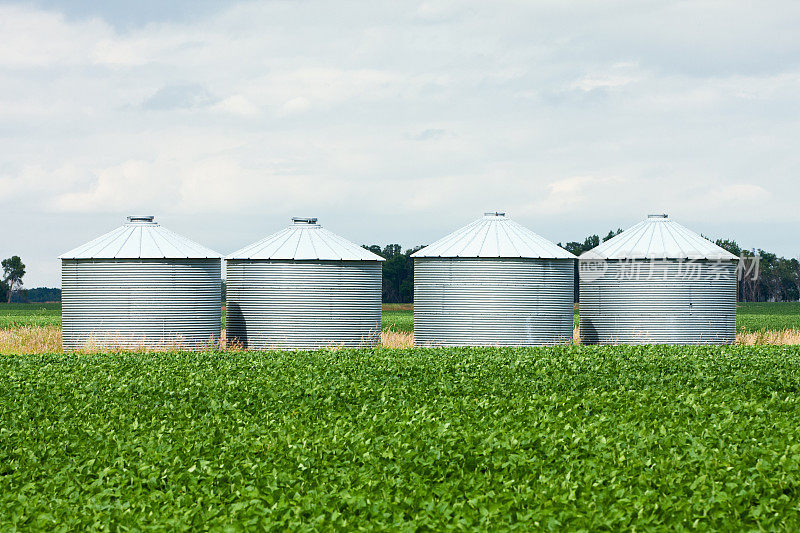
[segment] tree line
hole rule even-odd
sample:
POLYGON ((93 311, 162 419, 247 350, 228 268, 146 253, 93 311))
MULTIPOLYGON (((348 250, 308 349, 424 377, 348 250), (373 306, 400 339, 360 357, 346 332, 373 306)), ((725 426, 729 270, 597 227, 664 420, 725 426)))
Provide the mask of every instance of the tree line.
MULTIPOLYGON (((743 248, 733 240, 725 239, 717 239, 712 242, 742 259, 740 262, 737 294, 740 302, 762 302, 771 301, 780 302, 800 300, 800 261, 796 258, 785 258, 761 249, 749 250, 743 248)), ((400 244, 393 244, 382 247, 377 245, 362 246, 387 260, 383 264, 383 303, 413 303, 413 260, 410 255, 425 246, 419 246, 403 251, 400 244)), ((558 245, 577 256, 622 233, 623 229, 611 230, 602 237, 597 234, 591 235, 581 241, 559 242, 558 245)), ((579 301, 579 289, 578 266, 576 261, 575 266, 575 302, 579 301)))
POLYGON ((403 251, 400 244, 390 244, 383 247, 374 244, 372 245, 363 245, 364 248, 384 258, 382 265, 383 280, 382 285, 382 302, 387 303, 413 303, 413 260, 410 255, 424 247, 418 246, 403 251))
MULTIPOLYGON (((566 244, 558 243, 559 247, 563 248, 578 257, 583 253, 596 247, 601 243, 601 238, 595 234, 585 238, 583 242, 575 241, 566 242, 566 244)), ((577 260, 574 265, 574 302, 579 302, 579 268, 577 260)), ((606 236, 602 238, 603 243, 624 231, 620 228, 615 231, 611 229, 606 236)))
POLYGON ((715 243, 740 258, 740 274, 738 284, 738 295, 740 301, 761 302, 773 301, 778 302, 800 300, 800 261, 796 258, 785 258, 763 250, 749 250, 742 248, 733 240, 717 239, 715 243))
MULTIPOLYGON (((733 240, 725 239, 713 239, 703 236, 734 255, 740 258, 737 286, 737 293, 739 302, 783 302, 800 300, 800 261, 795 258, 785 258, 761 249, 750 250, 743 248, 733 240)), ((602 239, 597 235, 591 235, 582 242, 575 241, 564 244, 558 244, 575 255, 579 256, 622 232, 622 228, 610 231, 602 239)), ((579 301, 579 287, 578 272, 576 263, 575 290, 575 301, 579 301)))
MULTIPOLYGON (((738 301, 754 302, 773 301, 800 301, 800 261, 795 258, 785 258, 760 249, 748 250, 741 247, 733 240, 719 239, 712 242, 743 259, 738 282, 738 301)), ((404 250, 400 244, 391 244, 384 246, 373 244, 362 247, 386 259, 382 264, 383 279, 381 300, 385 303, 413 303, 413 262, 411 254, 424 247, 418 246, 404 250)), ((3 277, 0 281, 0 301, 37 302, 61 301, 61 289, 43 287, 24 290, 22 279, 25 274, 25 266, 18 255, 2 261, 3 277)), ((603 238, 596 234, 588 236, 582 241, 572 241, 558 245, 577 256, 621 233, 622 229, 610 230, 603 238)), ((575 300, 579 300, 578 262, 575 263, 575 300)), ((222 281, 223 300, 225 296, 225 282, 222 281)))

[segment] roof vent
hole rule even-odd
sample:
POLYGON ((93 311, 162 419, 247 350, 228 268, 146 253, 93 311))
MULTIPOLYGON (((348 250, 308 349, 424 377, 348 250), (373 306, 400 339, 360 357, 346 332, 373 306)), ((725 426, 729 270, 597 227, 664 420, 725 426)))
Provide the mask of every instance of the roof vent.
POLYGON ((669 218, 667 214, 649 214, 648 217, 648 219, 667 219, 669 218))
POLYGON ((128 223, 138 223, 142 224, 147 223, 151 224, 154 223, 154 216, 128 216, 127 219, 128 223))
POLYGON ((298 225, 316 225, 318 220, 317 218, 297 217, 293 217, 292 220, 293 224, 298 225))
POLYGON ((485 212, 484 215, 486 217, 505 217, 505 212, 485 212))

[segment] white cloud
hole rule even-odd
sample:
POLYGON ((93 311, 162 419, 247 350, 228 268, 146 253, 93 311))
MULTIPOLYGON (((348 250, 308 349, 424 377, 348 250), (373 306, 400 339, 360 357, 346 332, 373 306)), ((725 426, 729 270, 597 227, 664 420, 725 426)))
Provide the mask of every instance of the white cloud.
POLYGON ((625 186, 625 179, 618 176, 572 176, 547 183, 547 195, 537 195, 535 201, 524 211, 546 213, 563 216, 573 213, 577 210, 589 210, 594 208, 603 209, 602 203, 620 199, 618 191, 625 186))
POLYGON ((300 96, 291 99, 285 102, 281 107, 281 114, 286 115, 297 113, 301 113, 309 109, 311 104, 307 98, 300 96))
POLYGON ((258 106, 253 103, 243 95, 238 94, 226 98, 218 102, 210 107, 213 111, 246 117, 251 117, 259 114, 260 110, 258 106))
POLYGON ((631 76, 615 75, 596 75, 586 76, 571 84, 571 88, 578 89, 585 91, 589 91, 597 89, 612 89, 625 86, 638 80, 639 78, 631 76))
POLYGON ((707 203, 706 206, 713 206, 719 208, 735 209, 747 206, 762 205, 771 198, 771 193, 763 187, 758 185, 745 183, 736 183, 738 184, 723 185, 708 192, 706 196, 707 203))
POLYGON ((287 71, 277 70, 259 78, 248 85, 249 92, 259 94, 265 102, 283 102, 280 108, 282 113, 287 114, 303 112, 315 107, 328 107, 335 104, 357 101, 361 103, 376 102, 384 103, 395 98, 402 98, 418 90, 419 85, 426 82, 413 78, 409 78, 398 72, 370 69, 303 68, 287 71))
POLYGON ((51 169, 32 164, 22 166, 16 174, 0 175, 0 190, 5 204, 10 205, 21 203, 25 206, 33 199, 45 200, 55 195, 71 192, 75 189, 91 183, 93 176, 89 171, 73 164, 67 164, 51 169))
POLYGON ((55 209, 61 211, 84 212, 88 211, 101 212, 129 211, 153 208, 162 208, 169 204, 170 199, 175 197, 176 182, 170 175, 171 165, 156 165, 140 160, 128 160, 118 165, 98 170, 92 183, 77 190, 63 193, 53 198, 52 204, 55 209))
MULTIPOLYGON (((656 0, 652 2, 494 2, 435 0, 408 3, 239 2, 187 20, 173 19, 128 25, 77 15, 64 3, 64 13, 6 4, 0 6, 0 217, 34 217, 65 233, 63 221, 87 217, 118 217, 140 209, 185 217, 212 212, 232 222, 239 216, 288 215, 311 211, 328 219, 351 220, 370 213, 353 238, 374 241, 390 232, 389 220, 409 222, 386 238, 410 244, 437 237, 435 223, 445 217, 454 227, 486 209, 502 209, 533 224, 551 225, 553 238, 572 239, 637 220, 650 211, 668 211, 678 218, 719 221, 734 239, 743 226, 741 206, 770 206, 756 211, 761 219, 799 221, 791 202, 800 192, 796 174, 800 158, 793 141, 800 135, 800 40, 795 36, 800 4, 785 1, 768 10, 755 4, 656 0)), ((25 225, 3 243, 23 248, 38 239, 25 225)), ((52 257, 55 250, 33 248, 30 254, 52 257)))
POLYGON ((143 102, 142 108, 148 110, 188 109, 206 106, 212 101, 212 97, 204 87, 198 84, 180 84, 176 85, 169 85, 161 88, 143 102))
POLYGON ((0 67, 28 70, 33 69, 53 68, 85 64, 97 39, 109 37, 113 32, 105 22, 96 19, 77 22, 68 22, 63 15, 51 12, 10 4, 0 5, 0 67))
POLYGON ((92 50, 91 58, 94 63, 102 65, 117 66, 137 66, 146 64, 149 61, 144 52, 137 47, 135 43, 120 41, 116 39, 105 39, 96 43, 92 50))

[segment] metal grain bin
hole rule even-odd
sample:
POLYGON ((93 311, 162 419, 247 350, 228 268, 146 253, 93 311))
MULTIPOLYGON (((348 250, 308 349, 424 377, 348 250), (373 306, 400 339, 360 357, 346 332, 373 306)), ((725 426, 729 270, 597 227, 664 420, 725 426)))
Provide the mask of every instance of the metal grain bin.
POLYGON ((293 218, 291 226, 226 257, 227 307, 226 330, 228 342, 249 349, 314 349, 326 347, 359 347, 376 345, 380 339, 382 277, 381 257, 321 227, 315 218, 293 218))
POLYGON ((152 216, 128 217, 126 224, 88 243, 60 256, 62 264, 62 308, 63 346, 66 350, 90 347, 158 348, 177 347, 188 349, 202 349, 219 340, 221 316, 221 255, 159 225, 152 216))
POLYGON ((574 256, 551 242, 507 218, 504 213, 486 213, 483 217, 413 254, 414 262, 414 330, 416 345, 447 346, 497 345, 504 346, 553 345, 571 343, 573 336, 574 256))
POLYGON ((580 256, 580 335, 583 344, 732 344, 735 338, 738 257, 673 221, 666 215, 650 215, 647 219, 580 256))

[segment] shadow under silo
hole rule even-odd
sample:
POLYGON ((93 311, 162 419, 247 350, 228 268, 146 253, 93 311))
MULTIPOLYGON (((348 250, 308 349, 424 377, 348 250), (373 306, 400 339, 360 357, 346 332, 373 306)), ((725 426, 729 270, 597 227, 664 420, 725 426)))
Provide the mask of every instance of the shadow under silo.
POLYGON ((234 302, 227 302, 226 327, 226 342, 229 347, 233 347, 240 348, 244 350, 248 348, 247 335, 247 323, 239 305, 234 302))
POLYGON ((591 320, 582 317, 579 324, 580 340, 581 344, 588 345, 593 345, 599 343, 598 335, 597 331, 593 325, 591 320))

